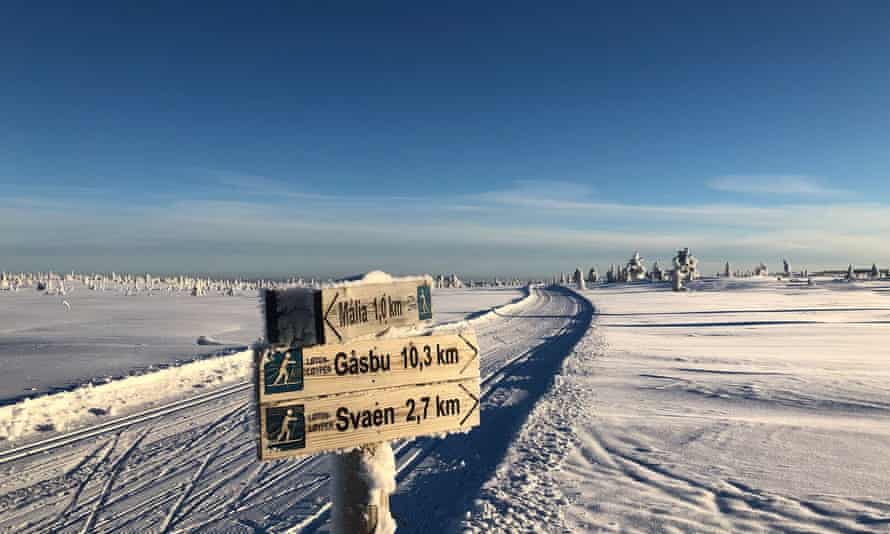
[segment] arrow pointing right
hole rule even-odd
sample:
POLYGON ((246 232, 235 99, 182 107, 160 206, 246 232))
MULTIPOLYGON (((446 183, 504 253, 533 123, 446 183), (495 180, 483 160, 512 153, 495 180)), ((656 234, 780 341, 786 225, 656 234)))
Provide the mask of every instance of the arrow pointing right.
POLYGON ((459 384, 459 387, 464 390, 465 393, 474 400, 474 404, 461 421, 459 426, 463 426, 466 421, 472 414, 479 405, 479 399, 469 390, 462 384, 459 384))

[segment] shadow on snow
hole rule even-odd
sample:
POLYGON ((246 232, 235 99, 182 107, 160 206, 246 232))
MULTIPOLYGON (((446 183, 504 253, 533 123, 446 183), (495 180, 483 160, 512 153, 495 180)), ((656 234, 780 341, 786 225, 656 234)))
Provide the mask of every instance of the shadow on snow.
MULTIPOLYGON (((482 396, 481 426, 466 434, 454 434, 436 442, 425 439, 426 452, 413 460, 413 469, 406 469, 404 477, 399 477, 399 491, 391 497, 391 510, 398 524, 399 532, 441 532, 448 525, 454 525, 472 505, 471 500, 479 494, 484 483, 491 478, 538 399, 549 390, 565 359, 589 329, 592 321, 593 309, 588 301, 565 289, 552 287, 548 289, 562 294, 578 303, 581 308, 564 329, 530 351, 528 356, 496 375, 495 382, 482 396)), ((524 316, 530 320, 535 320, 535 316, 524 316)))

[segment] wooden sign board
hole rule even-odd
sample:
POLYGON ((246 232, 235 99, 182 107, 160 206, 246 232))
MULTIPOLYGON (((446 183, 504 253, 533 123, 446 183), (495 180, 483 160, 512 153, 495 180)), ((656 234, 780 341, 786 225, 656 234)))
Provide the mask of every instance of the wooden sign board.
POLYGON ((407 327, 432 318, 431 288, 427 280, 398 282, 385 284, 372 284, 326 289, 322 290, 321 300, 324 335, 325 343, 341 343, 359 336, 379 333, 390 327, 407 327))
POLYGON ((432 318, 431 288, 427 280, 417 279, 379 284, 366 284, 317 290, 302 288, 295 288, 284 290, 264 290, 262 297, 265 319, 265 336, 268 344, 292 347, 346 342, 357 337, 377 334, 391 327, 409 327, 432 318))
POLYGON ((396 439, 454 431, 467 430, 480 424, 479 378, 475 377, 457 381, 313 398, 296 401, 282 401, 260 404, 260 460, 270 460, 305 455, 396 439))
POLYGON ((461 333, 403 338, 381 339, 299 348, 256 347, 255 352, 259 403, 294 400, 318 396, 436 382, 475 377, 479 377, 479 352, 474 331, 468 330, 461 333))

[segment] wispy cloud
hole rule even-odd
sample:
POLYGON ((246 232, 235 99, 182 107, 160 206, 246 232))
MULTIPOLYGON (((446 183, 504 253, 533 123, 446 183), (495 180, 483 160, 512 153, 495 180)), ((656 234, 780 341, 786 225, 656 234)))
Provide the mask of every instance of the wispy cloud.
POLYGON ((6 251, 4 269, 68 268, 134 270, 324 273, 375 266, 403 272, 449 270, 478 274, 546 273, 568 262, 600 263, 623 261, 636 248, 652 259, 667 260, 677 247, 690 245, 703 261, 750 263, 790 254, 808 262, 809 267, 845 265, 850 262, 887 262, 890 258, 882 255, 890 229, 889 206, 878 203, 826 201, 764 206, 746 204, 662 205, 599 201, 593 188, 564 183, 549 188, 542 183, 524 182, 501 191, 491 191, 482 195, 438 194, 416 200, 357 196, 292 199, 236 194, 222 200, 178 199, 139 205, 109 206, 106 197, 90 199, 48 196, 0 198, 0 250, 6 251))
POLYGON ((595 189, 590 185, 576 182, 531 180, 516 180, 507 188, 482 193, 479 197, 495 201, 508 200, 523 197, 540 197, 549 199, 574 200, 590 199, 595 193, 595 189))
POLYGON ((707 184, 709 188, 719 191, 750 194, 767 195, 806 196, 815 197, 844 197, 850 195, 850 191, 828 187, 821 184, 812 177, 801 175, 778 175, 730 175, 718 177, 711 180, 707 184))
POLYGON ((204 170, 202 172, 212 177, 216 184, 225 188, 230 188, 241 194, 269 197, 273 196, 291 198, 320 200, 334 198, 330 196, 304 190, 306 188, 288 182, 256 174, 216 170, 204 170))

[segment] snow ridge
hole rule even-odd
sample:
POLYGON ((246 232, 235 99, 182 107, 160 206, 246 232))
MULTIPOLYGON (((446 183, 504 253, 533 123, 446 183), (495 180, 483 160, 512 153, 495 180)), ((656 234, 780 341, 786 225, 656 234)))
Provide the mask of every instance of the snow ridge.
POLYGON ((86 424, 102 422, 110 418, 132 413, 138 409, 157 405, 190 395, 203 388, 222 386, 244 381, 251 377, 253 369, 252 351, 244 350, 231 355, 200 360, 143 375, 133 376, 99 385, 88 385, 72 390, 24 400, 14 404, 0 407, 0 436, 6 436, 6 442, 0 441, 0 447, 30 439, 45 434, 68 431, 86 424))

